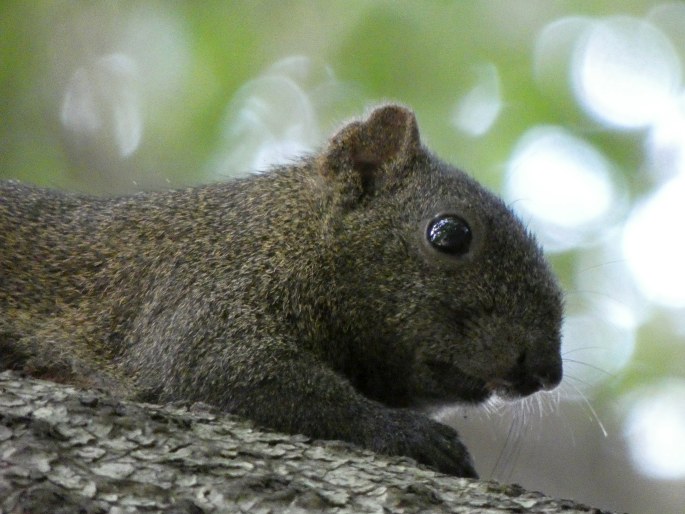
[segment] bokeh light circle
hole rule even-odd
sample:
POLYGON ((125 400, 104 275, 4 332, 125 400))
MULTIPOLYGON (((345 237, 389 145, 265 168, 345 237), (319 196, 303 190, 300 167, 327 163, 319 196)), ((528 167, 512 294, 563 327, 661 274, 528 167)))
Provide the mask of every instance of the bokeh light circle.
POLYGON ((524 220, 529 220, 546 248, 553 251, 560 251, 579 245, 589 236, 604 226, 602 222, 608 215, 614 203, 614 192, 611 184, 608 161, 593 146, 559 127, 543 126, 531 129, 522 136, 514 151, 509 163, 505 186, 505 196, 523 216, 524 220))
POLYGON ((646 387, 630 396, 627 401, 628 408, 624 429, 624 433, 634 465, 644 474, 653 478, 673 480, 685 478, 685 379, 666 379, 658 384, 646 387))
POLYGON ((679 176, 666 183, 634 208, 624 228, 622 244, 623 252, 633 276, 642 292, 651 300, 664 306, 676 308, 685 306, 685 236, 678 230, 685 217, 685 176, 679 176))
POLYGON ((677 54, 668 38, 657 28, 648 22, 628 17, 615 17, 594 23, 577 46, 572 67, 575 92, 578 100, 588 112, 603 122, 622 128, 637 128, 650 124, 666 110, 681 87, 681 65, 677 54))

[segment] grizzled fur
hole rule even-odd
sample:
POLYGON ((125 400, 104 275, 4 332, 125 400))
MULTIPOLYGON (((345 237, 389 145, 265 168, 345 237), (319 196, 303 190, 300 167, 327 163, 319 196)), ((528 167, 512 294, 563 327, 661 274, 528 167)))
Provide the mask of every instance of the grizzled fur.
POLYGON ((7 182, 0 184, 0 368, 18 368, 40 377, 87 386, 102 386, 129 397, 161 402, 183 399, 205 401, 274 429, 322 438, 346 440, 383 453, 407 455, 450 474, 476 476, 469 457, 455 431, 409 408, 460 402, 478 403, 494 393, 514 398, 557 385, 561 378, 560 342, 561 294, 535 242, 504 204, 463 173, 440 161, 421 145, 414 115, 402 106, 380 106, 365 120, 348 124, 331 139, 322 153, 265 174, 220 184, 107 199, 90 198, 7 182), (468 222, 474 236, 468 252, 460 257, 439 253, 426 240, 426 223, 443 212, 456 214, 468 222))

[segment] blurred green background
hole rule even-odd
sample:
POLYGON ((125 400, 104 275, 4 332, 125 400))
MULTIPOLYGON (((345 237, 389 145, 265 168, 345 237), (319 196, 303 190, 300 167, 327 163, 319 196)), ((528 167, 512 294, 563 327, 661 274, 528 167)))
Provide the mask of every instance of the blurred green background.
POLYGON ((483 409, 447 409, 441 419, 457 426, 473 453, 481 475, 622 512, 685 512, 685 238, 681 227, 685 219, 685 3, 638 1, 376 1, 314 2, 149 1, 145 2, 3 1, 0 8, 0 176, 67 190, 109 195, 228 179, 316 149, 337 126, 381 101, 398 100, 415 109, 426 145, 446 160, 466 170, 505 198, 539 236, 567 292, 567 318, 564 330, 565 381, 558 390, 512 406, 494 403, 483 409))

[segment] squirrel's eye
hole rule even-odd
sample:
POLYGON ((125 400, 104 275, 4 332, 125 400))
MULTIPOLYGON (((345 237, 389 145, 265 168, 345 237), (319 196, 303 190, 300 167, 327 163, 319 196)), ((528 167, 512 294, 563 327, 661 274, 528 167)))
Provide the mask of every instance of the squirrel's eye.
POLYGON ((462 255, 468 252, 471 244, 472 236, 471 229, 465 220, 455 215, 443 215, 436 218, 429 223, 427 230, 427 238, 430 244, 438 251, 452 255, 462 255))

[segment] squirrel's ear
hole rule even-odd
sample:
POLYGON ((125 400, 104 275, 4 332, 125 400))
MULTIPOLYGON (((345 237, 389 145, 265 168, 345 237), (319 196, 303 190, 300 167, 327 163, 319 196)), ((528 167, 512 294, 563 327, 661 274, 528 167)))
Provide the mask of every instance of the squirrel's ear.
POLYGON ((421 145, 416 119, 412 111, 399 105, 387 105, 375 109, 365 121, 353 122, 347 125, 334 135, 319 161, 320 171, 327 179, 332 180, 343 188, 347 194, 356 197, 379 190, 399 180, 406 171, 407 165, 420 151, 421 145))

